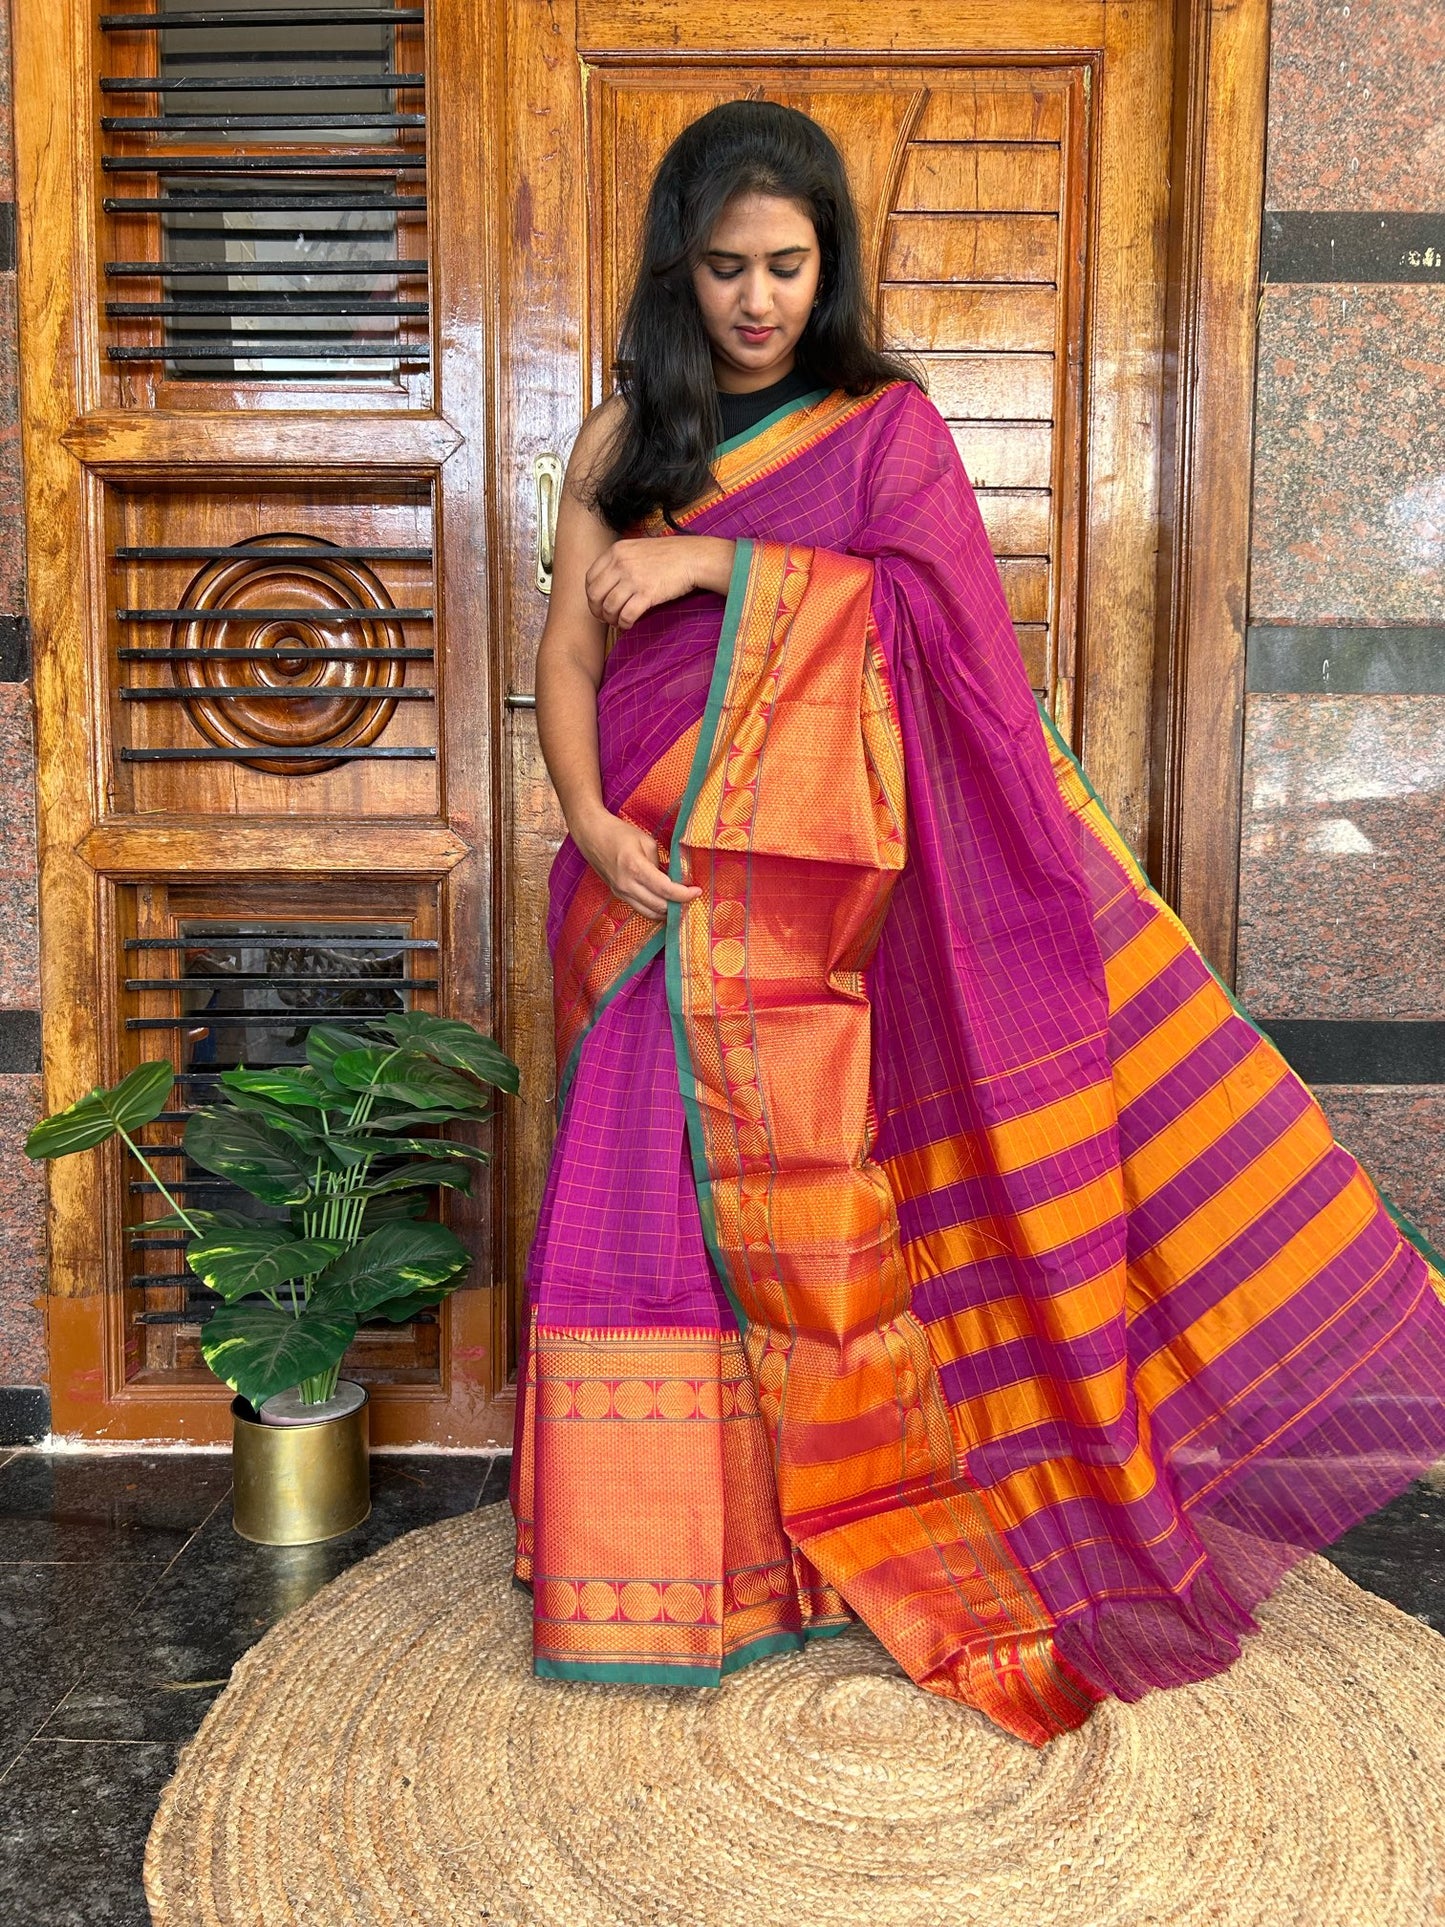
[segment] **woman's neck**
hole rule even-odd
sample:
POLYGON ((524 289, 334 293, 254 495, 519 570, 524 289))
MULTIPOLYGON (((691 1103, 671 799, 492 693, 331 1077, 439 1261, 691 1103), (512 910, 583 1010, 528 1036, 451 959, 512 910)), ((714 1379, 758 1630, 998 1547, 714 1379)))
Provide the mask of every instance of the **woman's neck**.
POLYGON ((796 370, 796 351, 790 351, 783 362, 758 372, 740 370, 715 357, 713 364, 715 384, 720 393, 740 395, 759 392, 778 384, 796 370))

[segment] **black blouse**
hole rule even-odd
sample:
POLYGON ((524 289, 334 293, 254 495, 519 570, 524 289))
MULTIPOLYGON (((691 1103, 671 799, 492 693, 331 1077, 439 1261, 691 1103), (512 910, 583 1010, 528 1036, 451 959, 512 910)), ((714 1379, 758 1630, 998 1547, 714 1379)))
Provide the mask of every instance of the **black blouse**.
POLYGON ((718 400, 722 423, 722 440, 726 441, 747 431, 779 408, 814 391, 821 385, 815 377, 795 367, 789 373, 767 387, 744 393, 728 393, 718 390, 718 400))

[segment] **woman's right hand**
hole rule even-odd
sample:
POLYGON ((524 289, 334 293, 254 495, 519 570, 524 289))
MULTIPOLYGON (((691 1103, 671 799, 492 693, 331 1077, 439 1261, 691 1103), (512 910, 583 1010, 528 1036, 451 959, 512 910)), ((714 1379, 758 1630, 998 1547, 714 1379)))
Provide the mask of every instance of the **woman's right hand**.
POLYGON ((615 895, 636 910, 658 921, 664 917, 670 902, 685 903, 702 894, 700 887, 676 882, 666 873, 657 839, 636 826, 603 810, 572 834, 576 843, 591 867, 603 878, 615 895))

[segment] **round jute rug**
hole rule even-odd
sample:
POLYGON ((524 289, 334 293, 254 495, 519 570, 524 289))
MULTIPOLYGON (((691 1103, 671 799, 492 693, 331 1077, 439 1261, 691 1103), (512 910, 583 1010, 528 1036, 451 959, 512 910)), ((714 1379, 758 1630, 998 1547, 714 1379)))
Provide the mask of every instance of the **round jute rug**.
POLYGON ((510 1520, 505 1504, 411 1532, 336 1579, 274 1626, 240 1661, 166 1786, 145 1852, 145 1888, 156 1927, 465 1927, 484 1921, 542 1927, 1109 1927, 1418 1927, 1445 1914, 1445 1640, 1312 1558, 1260 1610, 1262 1629, 1227 1675, 1128 1705, 1107 1701, 1080 1730, 1036 1750, 913 1686, 863 1629, 744 1669, 715 1690, 543 1683, 530 1675, 529 1601, 509 1586, 510 1520))

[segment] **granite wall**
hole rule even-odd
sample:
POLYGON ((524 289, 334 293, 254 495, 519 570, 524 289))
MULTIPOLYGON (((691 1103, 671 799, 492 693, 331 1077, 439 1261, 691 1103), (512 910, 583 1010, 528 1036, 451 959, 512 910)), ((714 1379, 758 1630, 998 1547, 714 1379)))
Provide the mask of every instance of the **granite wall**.
POLYGON ((38 1112, 39 1024, 33 728, 25 607, 24 552, 17 394, 15 244, 16 232, 10 100, 9 11, 0 3, 0 1443, 40 1435, 48 1430, 47 1364, 44 1315, 43 1188, 40 1173, 22 1154, 19 1141, 38 1112))
MULTIPOLYGON (((1445 899, 1445 471, 1445 9, 1411 0, 1274 0, 1256 426, 1238 988, 1242 1000, 1319 1090, 1341 1139, 1363 1158, 1383 1188, 1437 1240, 1445 1240, 1445 976, 1439 954, 1445 899)), ((0 0, 0 1443, 47 1431, 41 1183, 17 1144, 39 1101, 33 752, 16 411, 14 221, 7 20, 0 0)))
POLYGON ((1238 996, 1319 1092, 1339 1138, 1365 1162, 1383 1190, 1436 1241, 1445 1241, 1445 729, 1445 436, 1445 10, 1413 0, 1274 0, 1253 489, 1238 996))

